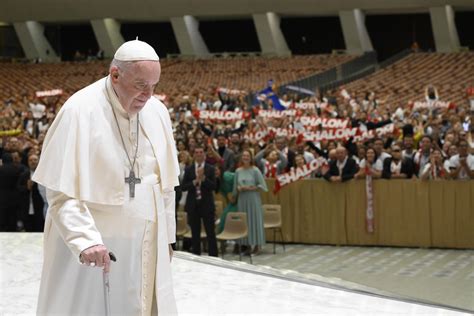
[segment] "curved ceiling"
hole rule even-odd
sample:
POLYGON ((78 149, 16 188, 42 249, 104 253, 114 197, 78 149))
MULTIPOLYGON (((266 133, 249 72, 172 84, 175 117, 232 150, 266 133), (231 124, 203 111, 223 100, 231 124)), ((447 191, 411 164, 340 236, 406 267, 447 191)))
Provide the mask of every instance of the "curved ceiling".
POLYGON ((427 12, 429 7, 451 5, 457 10, 474 10, 474 0, 468 0, 132 0, 0 0, 0 22, 20 22, 31 20, 42 22, 62 22, 85 21, 104 18, 114 18, 120 21, 164 21, 176 16, 192 15, 202 19, 211 18, 223 18, 249 16, 256 13, 274 12, 283 16, 304 16, 337 15, 340 10, 362 9, 369 14, 394 13, 427 12))

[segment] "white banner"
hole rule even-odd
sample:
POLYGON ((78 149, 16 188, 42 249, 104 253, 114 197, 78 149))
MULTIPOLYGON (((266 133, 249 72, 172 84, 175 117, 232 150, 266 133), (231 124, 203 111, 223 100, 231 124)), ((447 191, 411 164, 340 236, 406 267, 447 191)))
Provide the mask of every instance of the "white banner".
POLYGON ((61 95, 63 94, 63 90, 61 89, 52 89, 54 90, 36 91, 36 97, 45 97, 61 95))
POLYGON ((246 119, 250 114, 246 112, 238 111, 240 112, 232 111, 212 111, 203 110, 199 111, 196 111, 196 115, 195 113, 196 118, 205 120, 208 119, 212 121, 229 121, 246 119))
POLYGON ((441 108, 448 109, 452 104, 451 102, 441 101, 425 102, 427 101, 419 102, 418 101, 413 103, 413 107, 412 110, 424 109, 437 108, 441 108))
POLYGON ((283 136, 291 138, 303 135, 303 139, 306 141, 318 142, 327 141, 347 141, 350 137, 354 138, 354 142, 370 140, 376 137, 381 137, 394 132, 395 128, 394 124, 388 124, 388 125, 372 130, 364 131, 359 128, 331 129, 325 129, 318 131, 301 131, 294 129, 287 129, 270 127, 264 130, 244 135, 244 138, 251 140, 258 141, 264 139, 268 136, 283 136))
POLYGON ((319 159, 314 159, 309 163, 305 165, 301 168, 292 168, 289 172, 282 174, 276 176, 275 189, 274 187, 273 193, 276 194, 282 187, 297 181, 304 178, 324 165, 323 161, 319 159))
POLYGON ((242 90, 232 89, 230 89, 221 87, 217 89, 217 91, 222 93, 229 94, 247 94, 247 92, 242 90))
POLYGON ((302 102, 300 103, 295 103, 294 106, 295 109, 306 110, 315 110, 316 108, 316 103, 312 102, 302 102))
POLYGON ((349 120, 345 119, 329 118, 324 118, 313 116, 303 116, 299 118, 299 119, 303 126, 312 127, 322 126, 322 128, 342 129, 347 128, 348 123, 349 125, 349 120))
POLYGON ((290 110, 277 111, 279 110, 262 110, 258 111, 258 116, 266 119, 277 118, 283 118, 287 116, 297 116, 299 112, 293 109, 288 109, 290 110))

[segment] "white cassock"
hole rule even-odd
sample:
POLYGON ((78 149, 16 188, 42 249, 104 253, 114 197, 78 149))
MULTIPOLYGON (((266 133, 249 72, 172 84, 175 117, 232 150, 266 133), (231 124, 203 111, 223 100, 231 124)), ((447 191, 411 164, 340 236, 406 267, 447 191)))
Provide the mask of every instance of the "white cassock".
POLYGON ((178 183, 179 168, 168 111, 160 101, 152 97, 139 114, 139 134, 137 162, 134 169, 135 175, 141 178, 141 183, 135 186, 135 198, 129 198, 129 185, 125 183, 125 177, 129 177, 130 167, 112 111, 112 106, 115 111, 129 156, 133 161, 137 137, 137 115, 129 116, 122 108, 110 83, 110 79, 104 78, 74 94, 64 105, 47 134, 39 164, 33 179, 47 188, 49 207, 46 219, 44 238, 44 261, 37 312, 38 315, 105 315, 102 269, 80 265, 79 256, 84 249, 102 243, 117 256, 117 262, 111 262, 110 281, 111 315, 172 315, 177 313, 172 284, 168 244, 175 242, 175 199, 174 188, 178 183))

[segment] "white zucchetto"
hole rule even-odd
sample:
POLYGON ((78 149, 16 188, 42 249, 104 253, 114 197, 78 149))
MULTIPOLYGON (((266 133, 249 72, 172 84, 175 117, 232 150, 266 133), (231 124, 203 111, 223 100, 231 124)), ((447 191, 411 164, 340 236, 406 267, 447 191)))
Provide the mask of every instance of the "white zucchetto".
POLYGON ((135 40, 127 41, 118 48, 114 56, 114 60, 125 61, 159 61, 159 58, 154 48, 147 43, 137 39, 135 40))

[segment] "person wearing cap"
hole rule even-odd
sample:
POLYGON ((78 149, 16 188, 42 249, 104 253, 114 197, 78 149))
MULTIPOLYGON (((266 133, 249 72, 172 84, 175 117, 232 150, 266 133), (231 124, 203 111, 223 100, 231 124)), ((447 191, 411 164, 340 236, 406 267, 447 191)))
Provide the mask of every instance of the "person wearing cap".
POLYGON ((102 272, 109 272, 111 314, 130 315, 176 315, 176 305, 173 292, 170 265, 172 253, 170 245, 175 242, 175 198, 174 187, 178 186, 179 167, 170 119, 167 109, 153 94, 161 73, 159 58, 154 49, 145 42, 135 40, 124 43, 116 52, 110 66, 108 76, 78 91, 67 100, 51 126, 45 138, 41 158, 32 180, 46 187, 49 207, 45 221, 44 238, 44 260, 37 311, 37 315, 105 315, 102 272), (118 262, 110 263, 109 252, 114 252, 118 262))

